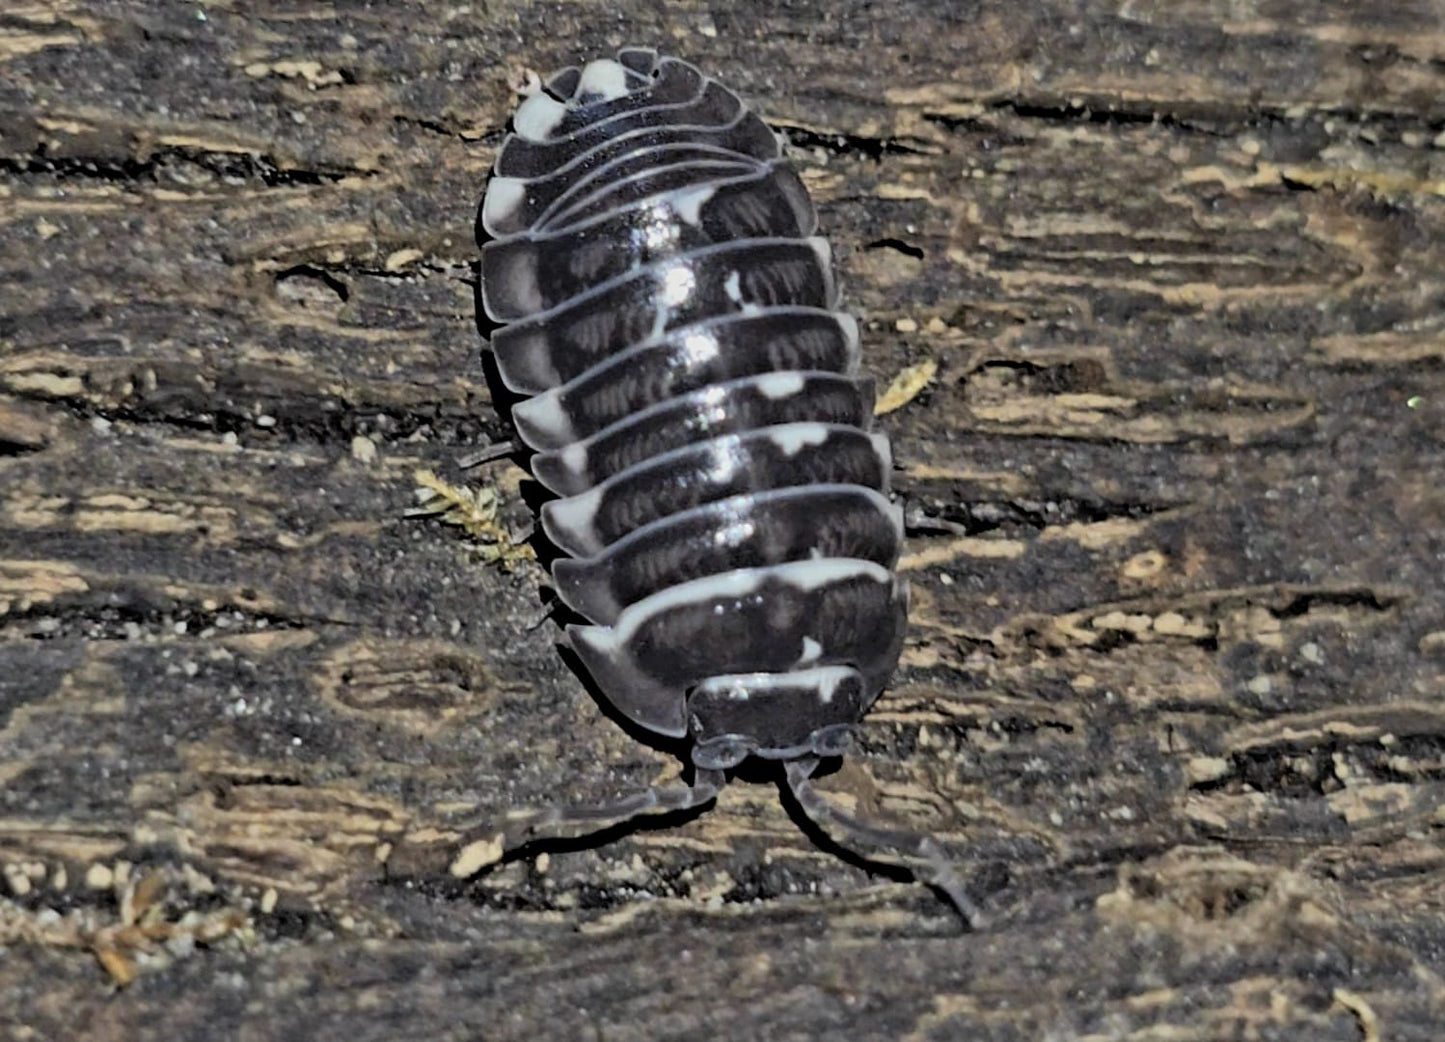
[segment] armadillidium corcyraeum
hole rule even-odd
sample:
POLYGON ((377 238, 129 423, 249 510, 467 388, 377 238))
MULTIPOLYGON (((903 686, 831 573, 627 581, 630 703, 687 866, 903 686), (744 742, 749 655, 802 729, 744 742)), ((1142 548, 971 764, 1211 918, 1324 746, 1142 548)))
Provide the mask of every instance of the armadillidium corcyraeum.
POLYGON ((558 597, 588 623, 567 626, 567 640, 603 696, 622 716, 647 732, 688 743, 693 784, 649 789, 608 806, 541 810, 486 842, 494 858, 545 838, 584 834, 642 815, 694 808, 711 800, 745 758, 782 762, 784 782, 805 814, 941 890, 971 923, 978 914, 931 839, 858 821, 824 800, 809 781, 822 759, 839 756, 897 665, 907 624, 907 584, 894 573, 902 540, 902 511, 890 498, 891 449, 872 423, 873 384, 860 374, 858 325, 839 305, 831 258, 807 190, 783 156, 779 138, 730 91, 685 61, 634 48, 556 73, 521 102, 497 157, 477 222, 482 251, 480 297, 498 375, 518 400, 511 413, 536 481, 558 497, 541 508, 542 529, 563 555, 551 566, 558 597))

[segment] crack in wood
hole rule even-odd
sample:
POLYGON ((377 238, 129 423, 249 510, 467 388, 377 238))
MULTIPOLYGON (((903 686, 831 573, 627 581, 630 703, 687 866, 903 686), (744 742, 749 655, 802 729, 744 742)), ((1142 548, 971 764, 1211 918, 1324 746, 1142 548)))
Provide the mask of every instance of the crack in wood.
POLYGON ((51 154, 42 146, 29 155, 0 156, 0 173, 18 180, 41 177, 61 182, 93 180, 125 186, 143 183, 161 183, 160 173, 179 163, 192 166, 223 181, 235 184, 257 182, 268 188, 312 187, 334 183, 348 177, 374 176, 374 172, 351 169, 304 169, 285 165, 275 157, 260 153, 218 152, 179 147, 157 148, 140 157, 96 154, 51 154))

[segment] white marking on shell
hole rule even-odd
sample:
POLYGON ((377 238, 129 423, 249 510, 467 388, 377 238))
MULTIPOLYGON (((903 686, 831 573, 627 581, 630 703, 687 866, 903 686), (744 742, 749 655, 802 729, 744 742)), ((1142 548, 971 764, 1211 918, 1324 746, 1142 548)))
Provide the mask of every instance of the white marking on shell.
POLYGON ((567 105, 552 98, 544 93, 539 93, 525 100, 516 110, 513 117, 513 123, 516 133, 525 140, 536 142, 546 141, 555 127, 562 121, 568 110, 567 105))
POLYGON ((580 475, 585 472, 588 454, 586 444, 579 442, 574 442, 563 449, 560 455, 561 461, 566 468, 573 473, 580 475))
POLYGON ((666 197, 673 211, 686 223, 696 226, 700 223, 700 208, 712 198, 716 190, 715 185, 701 185, 678 190, 671 193, 666 197))
POLYGON ((728 297, 736 303, 742 304, 743 302, 740 280, 740 273, 734 269, 729 275, 724 283, 724 288, 728 297))
POLYGON ((705 362, 717 356, 720 350, 720 346, 715 334, 707 329, 689 333, 682 339, 682 348, 686 353, 688 362, 694 364, 705 362))
POLYGON ((836 694, 839 684, 843 681, 850 671, 849 667, 838 667, 824 667, 815 671, 818 675, 817 691, 819 700, 822 704, 830 704, 836 694))
POLYGON ((696 289, 696 275, 691 265, 683 261, 665 268, 661 274, 661 302, 665 307, 674 308, 686 303, 696 289))
POLYGON ((658 340, 666 331, 672 310, 687 302, 694 293, 696 286, 696 275, 691 265, 685 259, 662 268, 659 274, 657 294, 659 298, 649 339, 658 340))
POLYGON ((636 234, 640 235, 643 245, 649 252, 660 253, 677 245, 680 240, 680 230, 677 226, 673 213, 665 204, 658 202, 648 207, 636 234))
POLYGON ((861 340, 860 331, 857 319, 853 316, 842 312, 835 312, 834 316, 844 336, 847 363, 844 371, 846 375, 855 375, 861 370, 861 340))
POLYGON ((720 483, 730 479, 737 467, 737 450, 741 440, 736 435, 715 439, 708 444, 712 458, 708 473, 709 479, 720 483))
POLYGON ((717 423, 723 421, 726 411, 725 405, 729 392, 724 385, 713 385, 704 388, 695 394, 701 417, 708 423, 717 423))
POLYGON ((489 229, 501 226, 520 209, 525 199, 527 182, 518 178, 495 176, 490 180, 486 191, 484 205, 484 225, 489 229))
POLYGON ((595 518, 599 508, 602 494, 600 486, 586 492, 553 501, 543 509, 550 514, 553 525, 560 532, 576 536, 579 542, 588 546, 596 545, 597 540, 594 529, 595 518))
POLYGON ((892 463, 891 446, 888 436, 880 431, 869 435, 875 451, 882 464, 883 473, 887 475, 891 471, 892 463))
MULTIPOLYGON (((626 271, 556 304, 549 311, 529 316, 524 321, 527 328, 540 328, 559 313, 578 310, 588 303, 613 291, 632 280, 641 277, 637 271, 626 271)), ((715 255, 738 249, 738 243, 732 241, 698 248, 688 252, 684 257, 661 259, 643 269, 646 277, 656 280, 669 268, 684 265, 694 267, 715 255)), ((781 242, 795 247, 797 240, 779 239, 752 239, 749 243, 767 245, 781 242)))
POLYGON ((615 647, 626 643, 640 626, 655 616, 679 607, 694 606, 709 601, 743 597, 753 592, 761 585, 762 577, 756 570, 735 570, 681 583, 652 595, 626 608, 609 632, 610 643, 615 647))
POLYGON ((516 256, 501 282, 500 295, 505 298, 507 290, 511 291, 513 307, 523 315, 531 314, 543 311, 545 303, 536 271, 536 255, 529 252, 523 252, 516 256))
POLYGON ((810 667, 784 673, 759 673, 737 674, 709 678, 700 682, 694 690, 694 694, 738 702, 748 702, 755 691, 773 694, 794 689, 815 691, 821 704, 829 704, 836 695, 838 687, 856 673, 852 667, 840 665, 810 667))
POLYGON ((805 381, 801 373, 794 371, 786 371, 766 374, 756 380, 757 389, 769 399, 777 400, 795 395, 803 389, 805 381))
POLYGON ((613 627, 603 633, 608 648, 617 648, 628 642, 640 627, 661 614, 679 607, 698 606, 708 601, 740 600, 756 592, 768 579, 776 579, 805 592, 830 583, 860 577, 882 584, 892 582, 892 576, 887 570, 872 562, 848 558, 828 558, 816 561, 802 561, 751 569, 738 569, 685 582, 651 595, 623 610, 613 627))
POLYGON ((876 563, 853 558, 825 558, 820 560, 794 562, 773 567, 779 571, 787 571, 786 580, 801 589, 808 590, 839 580, 860 576, 865 576, 874 582, 887 583, 892 581, 891 573, 876 563))
POLYGON ((718 528, 713 534, 713 544, 718 547, 723 547, 743 542, 752 537, 756 530, 756 524, 751 521, 740 521, 718 528))
POLYGON ((601 100, 610 100, 621 97, 629 93, 626 68, 617 61, 610 59, 599 59, 587 63, 583 69, 574 96, 595 95, 601 100))
POLYGON ((805 448, 821 444, 826 441, 829 435, 829 427, 820 423, 794 423, 765 428, 768 437, 788 458, 794 456, 805 448))
POLYGON ((565 410, 561 407, 560 395, 553 392, 547 392, 517 403, 513 408, 513 414, 525 438, 529 431, 545 437, 551 444, 571 439, 572 426, 565 410))
POLYGON ((813 249, 822 267, 825 271, 831 272, 831 247, 827 239, 821 236, 812 236, 806 240, 813 249))

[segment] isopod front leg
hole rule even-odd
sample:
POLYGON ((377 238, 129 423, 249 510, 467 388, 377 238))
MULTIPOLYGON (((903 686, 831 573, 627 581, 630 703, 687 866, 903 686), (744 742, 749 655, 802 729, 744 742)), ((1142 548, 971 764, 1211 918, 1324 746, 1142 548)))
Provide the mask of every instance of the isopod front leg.
POLYGON ((897 864, 908 869, 917 880, 935 888, 943 894, 973 931, 982 927, 983 915, 967 893, 937 844, 931 837, 908 831, 889 828, 861 821, 832 804, 813 787, 811 777, 819 762, 817 757, 805 757, 786 763, 786 777, 788 788, 805 815, 827 833, 832 826, 845 839, 843 845, 868 859, 884 864, 897 864))
POLYGON ((514 856, 539 843, 583 838, 644 817, 686 811, 703 805, 714 799, 725 783, 724 772, 697 769, 691 785, 655 786, 606 803, 590 805, 556 805, 519 815, 498 828, 477 828, 472 830, 448 868, 454 878, 466 878, 491 865, 514 856))

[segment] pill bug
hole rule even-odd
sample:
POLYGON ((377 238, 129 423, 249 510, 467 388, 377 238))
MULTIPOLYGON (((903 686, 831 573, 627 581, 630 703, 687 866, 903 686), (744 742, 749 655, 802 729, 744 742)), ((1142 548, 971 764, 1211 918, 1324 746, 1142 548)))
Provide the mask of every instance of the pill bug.
POLYGON ((873 387, 860 373, 858 326, 838 305, 838 290, 810 197, 772 131, 729 90, 685 61, 634 47, 554 74, 519 104, 478 212, 480 303, 491 328, 489 347, 502 383, 519 397, 511 412, 536 480, 558 497, 541 508, 542 529, 563 554, 551 567, 559 598, 589 623, 567 627, 567 639, 599 690, 619 713, 649 733, 688 741, 694 782, 686 787, 653 788, 603 808, 549 808, 487 842, 493 855, 547 837, 594 831, 644 813, 684 810, 712 800, 733 768, 749 757, 783 762, 785 783, 803 812, 881 858, 884 851, 945 894, 971 922, 977 914, 931 839, 861 822, 829 805, 809 784, 821 759, 839 755, 898 663, 907 622, 907 585, 894 572, 902 539, 902 510, 889 500, 891 459, 887 438, 872 427, 873 387))

